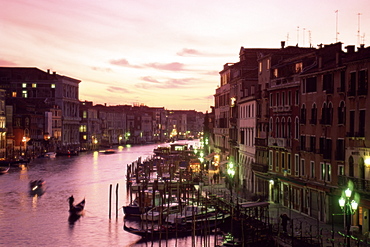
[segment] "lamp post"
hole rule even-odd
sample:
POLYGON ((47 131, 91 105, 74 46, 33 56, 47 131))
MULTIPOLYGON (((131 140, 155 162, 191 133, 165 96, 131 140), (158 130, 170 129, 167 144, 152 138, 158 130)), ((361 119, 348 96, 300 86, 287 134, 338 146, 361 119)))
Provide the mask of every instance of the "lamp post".
POLYGON ((227 173, 229 176, 229 180, 228 178, 230 192, 231 196, 230 200, 232 203, 233 191, 232 193, 233 185, 233 181, 234 181, 233 179, 235 174, 235 170, 234 165, 231 161, 230 163, 229 161, 227 169, 227 173))
POLYGON ((344 224, 346 232, 346 245, 350 247, 350 236, 351 216, 354 214, 358 207, 358 201, 359 197, 357 193, 352 198, 352 191, 350 187, 352 187, 350 183, 347 189, 343 191, 342 190, 342 195, 340 199, 339 200, 339 204, 344 214, 344 224))

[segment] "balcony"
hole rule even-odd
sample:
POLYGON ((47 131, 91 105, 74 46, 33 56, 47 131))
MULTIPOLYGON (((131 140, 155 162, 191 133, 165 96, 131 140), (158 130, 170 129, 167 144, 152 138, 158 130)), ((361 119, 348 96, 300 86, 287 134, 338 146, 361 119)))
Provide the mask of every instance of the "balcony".
POLYGON ((268 140, 268 146, 275 146, 285 148, 287 148, 289 144, 290 147, 290 140, 286 138, 277 138, 269 137, 268 140))
POLYGON ((343 187, 348 185, 348 181, 350 180, 353 182, 354 186, 354 190, 363 193, 370 195, 370 180, 362 179, 363 178, 350 177, 343 175, 338 175, 338 186, 339 186, 343 187))
POLYGON ((264 164, 261 164, 253 162, 251 166, 252 170, 255 171, 265 173, 269 172, 268 171, 268 165, 264 164))
POLYGON ((255 138, 255 146, 267 146, 267 139, 265 138, 255 138))

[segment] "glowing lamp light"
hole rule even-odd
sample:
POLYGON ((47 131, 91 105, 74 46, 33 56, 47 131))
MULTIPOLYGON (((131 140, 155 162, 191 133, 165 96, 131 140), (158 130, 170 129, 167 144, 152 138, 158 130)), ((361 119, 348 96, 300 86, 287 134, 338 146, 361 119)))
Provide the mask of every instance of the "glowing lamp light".
POLYGON ((352 210, 356 211, 358 207, 358 203, 354 200, 352 200, 351 204, 352 210))
POLYGON ((351 197, 352 192, 348 187, 345 191, 345 194, 347 198, 351 197))
POLYGON ((339 204, 341 208, 343 208, 345 204, 345 200, 342 196, 339 200, 339 204))
POLYGON ((370 156, 369 156, 365 158, 364 161, 364 162, 366 166, 370 166, 370 156))

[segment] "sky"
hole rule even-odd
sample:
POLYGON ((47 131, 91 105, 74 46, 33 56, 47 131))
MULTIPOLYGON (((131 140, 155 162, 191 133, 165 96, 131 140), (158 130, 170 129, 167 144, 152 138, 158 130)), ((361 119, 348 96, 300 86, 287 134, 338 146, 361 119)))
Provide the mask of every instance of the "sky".
POLYGON ((287 45, 297 45, 304 47, 342 42, 343 46, 364 44, 369 47, 366 34, 370 36, 370 0, 295 0, 253 0, 72 0, 0 0, 0 66, 13 67, 36 67, 44 71, 54 71, 58 74, 81 80, 79 98, 83 101, 91 101, 95 104, 120 105, 142 104, 152 107, 164 107, 171 110, 193 110, 207 112, 214 103, 214 95, 220 83, 219 73, 223 68, 223 64, 238 62, 240 48, 280 48, 280 42, 285 41, 287 45))

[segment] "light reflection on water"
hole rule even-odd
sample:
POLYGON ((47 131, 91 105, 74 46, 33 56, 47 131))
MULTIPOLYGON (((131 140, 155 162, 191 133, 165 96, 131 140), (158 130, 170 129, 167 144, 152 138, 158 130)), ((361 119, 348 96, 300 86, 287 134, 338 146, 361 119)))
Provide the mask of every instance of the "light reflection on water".
MULTIPOLYGON (((54 159, 36 159, 29 164, 28 169, 24 167, 12 167, 9 173, 0 176, 0 246, 166 246, 165 242, 160 243, 139 243, 140 237, 123 231, 123 213, 121 207, 129 202, 125 184, 126 165, 136 160, 140 156, 144 158, 151 155, 153 150, 157 145, 140 146, 120 149, 114 154, 108 155, 96 152, 90 153, 83 153, 79 156, 65 157, 58 157, 54 159), (86 198, 85 216, 72 225, 68 223, 68 204, 67 200, 70 195, 74 195, 76 202, 86 198), (28 181, 41 178, 46 181, 47 188, 45 193, 41 196, 30 196, 28 189, 28 181), (109 219, 109 188, 111 183, 113 188, 112 199, 112 219, 109 219), (116 218, 116 200, 115 191, 118 183, 118 190, 118 218, 116 218)), ((191 237, 173 240, 167 246, 192 246, 191 237)), ((202 246, 199 239, 197 246, 202 246)))

